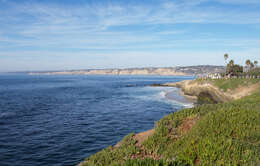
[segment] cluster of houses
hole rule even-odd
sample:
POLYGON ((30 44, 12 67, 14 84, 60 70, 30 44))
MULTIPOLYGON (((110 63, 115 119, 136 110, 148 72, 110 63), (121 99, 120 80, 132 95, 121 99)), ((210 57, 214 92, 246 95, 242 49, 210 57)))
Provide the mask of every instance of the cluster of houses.
POLYGON ((212 73, 205 76, 202 76, 202 78, 218 79, 225 78, 246 78, 250 79, 252 78, 256 78, 260 79, 260 73, 256 75, 248 74, 247 74, 250 70, 251 69, 247 66, 243 67, 243 74, 239 75, 235 75, 223 73, 212 73))
POLYGON ((256 78, 260 79, 260 75, 246 75, 236 76, 226 75, 224 76, 219 73, 211 73, 213 74, 209 74, 205 77, 202 78, 206 78, 214 79, 229 78, 246 78, 251 79, 252 78, 256 78))
POLYGON ((216 79, 220 79, 224 77, 219 73, 211 73, 213 74, 209 74, 204 78, 216 79))

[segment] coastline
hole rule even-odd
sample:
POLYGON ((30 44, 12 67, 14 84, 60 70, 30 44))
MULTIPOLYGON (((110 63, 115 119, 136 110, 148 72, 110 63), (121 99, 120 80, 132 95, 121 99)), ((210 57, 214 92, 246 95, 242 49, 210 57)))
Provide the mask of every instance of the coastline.
MULTIPOLYGON (((190 108, 194 107, 197 100, 197 98, 196 96, 192 96, 186 95, 183 93, 182 88, 173 86, 174 87, 177 89, 166 92, 165 97, 167 99, 174 102, 180 103, 180 104, 185 106, 185 108, 190 108)), ((134 134, 134 138, 136 139, 138 145, 139 144, 140 144, 146 140, 150 136, 154 133, 155 129, 155 127, 152 128, 152 129, 137 133, 134 134)), ((112 147, 116 148, 120 147, 121 143, 122 140, 116 144, 112 147)), ((177 111, 181 110, 183 109, 180 109, 177 111)), ((82 166, 80 165, 79 165, 77 166, 82 166)), ((179 83, 178 81, 177 83, 179 83)))
POLYGON ((166 92, 165 97, 167 100, 172 101, 179 104, 183 105, 185 108, 189 108, 194 107, 194 105, 196 102, 197 101, 197 97, 195 96, 189 96, 184 94, 181 88, 174 87, 177 88, 168 92, 166 92))
POLYGON ((27 74, 32 75, 151 75, 172 76, 186 76, 205 75, 211 73, 215 73, 216 71, 220 72, 224 71, 224 67, 222 66, 221 66, 220 66, 198 65, 200 66, 189 66, 169 67, 152 67, 132 68, 124 68, 92 69, 71 70, 53 71, 43 71, 27 72, 27 74))
MULTIPOLYGON (((177 88, 168 92, 167 91, 164 97, 168 100, 179 103, 183 105, 187 108, 191 108, 194 107, 197 100, 197 96, 186 95, 183 91, 182 87, 179 84, 185 82, 183 81, 179 82, 172 83, 158 84, 153 84, 149 86, 154 87, 173 87, 177 88)), ((141 144, 151 136, 152 136, 155 130, 155 125, 152 129, 137 133, 134 133, 133 138, 134 139, 135 139, 137 146, 141 146, 141 144)), ((120 148, 121 144, 122 146, 123 139, 111 147, 114 148, 120 148)), ((85 160, 76 165, 77 166, 83 166, 88 163, 85 160)), ((190 81, 191 80, 187 80, 185 81, 190 81)), ((183 109, 178 110, 179 111, 183 109)))
MULTIPOLYGON (((183 81, 174 83, 166 83, 161 85, 161 86, 174 87, 180 88, 181 90, 181 94, 185 96, 187 99, 198 100, 200 99, 201 95, 205 95, 205 94, 217 103, 221 103, 228 102, 235 100, 240 99, 246 96, 248 96, 255 92, 256 89, 260 88, 260 83, 257 83, 249 86, 240 86, 232 90, 225 91, 221 89, 212 83, 207 81, 202 82, 194 80, 187 80, 183 81)), ((160 85, 156 85, 156 86, 160 86, 160 85)))
MULTIPOLYGON (((115 151, 120 151, 120 149, 127 149, 128 146, 133 147, 140 149, 141 153, 135 154, 133 156, 129 155, 131 159, 139 159, 151 158, 157 161, 162 158, 152 151, 152 153, 147 152, 144 146, 147 148, 147 143, 156 147, 161 145, 165 142, 158 142, 158 138, 163 140, 164 136, 160 136, 161 132, 166 132, 161 127, 165 128, 169 135, 167 137, 173 138, 174 141, 180 139, 190 131, 197 122, 201 120, 204 122, 213 122, 212 120, 208 121, 208 118, 216 118, 212 114, 208 114, 213 111, 215 114, 219 115, 218 120, 222 122, 218 124, 227 125, 223 123, 221 118, 229 117, 233 110, 223 111, 222 107, 225 109, 229 108, 229 106, 220 104, 220 108, 216 107, 214 103, 205 106, 203 102, 200 109, 196 109, 197 104, 192 108, 188 109, 180 110, 173 114, 170 114, 164 117, 150 130, 134 134, 131 134, 127 136, 115 145, 110 148, 110 150, 115 151), (126 143, 129 141, 133 141, 132 144, 126 143), (170 127, 168 131, 169 124, 174 128, 170 127), (206 117, 207 118, 202 120, 202 117, 206 117)), ((243 97, 252 95, 256 90, 260 88, 260 82, 249 86, 241 85, 231 90, 224 91, 211 82, 201 82, 198 80, 186 80, 181 82, 151 85, 152 86, 176 87, 179 91, 178 95, 182 95, 185 99, 195 101, 199 101, 201 97, 201 94, 206 94, 218 103, 230 102, 238 104, 241 109, 244 102, 234 101, 233 100, 244 98, 243 97)), ((204 127, 202 131, 195 127, 196 132, 194 133, 207 132, 208 128, 208 125, 202 126, 202 123, 198 123, 201 127, 204 127)), ((244 117, 243 112, 243 108, 238 115, 239 116, 231 117, 237 119, 235 120, 241 122, 241 117, 244 117)), ((176 91, 170 91, 165 94, 166 99, 171 99, 172 93, 176 93, 176 91)), ((89 165, 88 161, 94 161, 92 160, 86 160, 82 162, 77 166, 89 165)), ((213 124, 209 124, 213 127, 216 127, 214 122, 213 124)), ((223 126, 223 132, 228 132, 223 126)), ((245 120, 249 120, 246 122, 253 122, 249 119, 242 119, 245 120)), ((200 137, 200 135, 197 135, 200 139, 204 139, 204 137, 200 137)), ((199 162, 194 159, 193 164, 199 162)), ((255 118, 254 113, 252 113, 252 118, 255 118)), ((241 100, 247 101, 247 97, 241 100)), ((231 121, 224 121, 225 123, 229 123, 231 121)), ((148 147, 154 150, 157 150, 152 147, 148 147)), ((231 103, 230 107, 234 106, 231 103)), ((237 106, 235 112, 237 113, 237 106)), ((189 146, 185 147, 189 149, 189 146)), ((197 153, 195 150, 193 153, 197 153)), ((214 133, 215 130, 211 131, 214 133)), ((215 143, 215 140, 214 141, 211 143, 215 143)), ((96 157, 99 156, 97 153, 96 157)), ((219 142, 222 144, 224 142, 219 142)), ((102 153, 107 153, 103 151, 102 153)), ((217 128, 218 131, 220 128, 217 128)), ((193 137, 189 137, 192 139, 193 137)), ((191 141, 192 144, 192 140, 188 140, 191 141)), ((225 149, 225 145, 223 148, 225 149)), ((235 127, 236 125, 232 126, 235 127)))
MULTIPOLYGON (((195 106, 195 103, 197 100, 196 96, 193 96, 185 95, 180 87, 170 86, 177 88, 175 89, 165 93, 164 97, 168 100, 184 105, 185 108, 191 108, 195 106)), ((155 125, 153 128, 142 132, 136 133, 135 133, 133 137, 136 141, 137 146, 141 146, 141 144, 151 136, 154 134, 155 130, 155 125)), ((111 147, 115 148, 119 148, 121 145, 123 141, 123 139, 111 147)), ((82 161, 78 164, 75 166, 83 166, 88 163, 87 162, 86 160, 82 161)), ((181 110, 180 108, 178 111, 181 110)), ((160 86, 163 87, 163 85, 160 86)))

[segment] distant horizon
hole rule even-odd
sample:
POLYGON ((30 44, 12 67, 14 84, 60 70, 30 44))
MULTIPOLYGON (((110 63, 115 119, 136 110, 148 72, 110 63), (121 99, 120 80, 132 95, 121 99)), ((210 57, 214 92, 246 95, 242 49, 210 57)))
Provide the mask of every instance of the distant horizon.
POLYGON ((229 60, 233 59, 237 64, 243 65, 247 59, 260 61, 260 1, 254 0, 232 0, 228 1, 222 0, 148 0, 141 1, 135 0, 124 1, 118 0, 102 0, 98 1, 92 0, 87 1, 83 0, 71 1, 47 0, 43 1, 37 0, 0 0, 0 72, 38 71, 57 70, 70 70, 104 68, 130 68, 134 67, 141 68, 147 66, 161 67, 166 66, 191 66, 204 64, 215 65, 224 65, 224 54, 229 53, 229 60))
POLYGON ((223 65, 190 65, 188 66, 163 66, 155 67, 151 66, 143 67, 137 67, 121 68, 87 68, 83 69, 85 68, 79 69, 72 69, 62 70, 64 69, 58 70, 32 70, 28 71, 24 70, 20 71, 14 71, 0 72, 1 73, 20 73, 37 72, 53 72, 70 71, 79 71, 83 70, 81 71, 88 70, 114 70, 118 69, 119 70, 136 69, 140 69, 157 68, 170 68, 187 67, 198 67, 203 66, 220 67, 226 67, 223 65))

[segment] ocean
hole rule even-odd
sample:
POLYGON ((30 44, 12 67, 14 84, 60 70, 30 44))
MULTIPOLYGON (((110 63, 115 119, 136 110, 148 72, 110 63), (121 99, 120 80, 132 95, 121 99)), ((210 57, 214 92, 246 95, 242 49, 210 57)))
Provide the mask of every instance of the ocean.
POLYGON ((160 120, 164 116, 185 107, 190 105, 179 96, 178 89, 169 87, 150 87, 149 84, 172 82, 176 82, 188 79, 193 79, 193 77, 175 76, 109 76, 75 75, 41 75, 11 74, 0 74, 0 166, 35 166, 39 165, 58 166, 74 166, 89 156, 110 145, 114 145, 129 133, 138 133, 153 128, 156 121, 160 120), (171 91, 171 100, 165 96, 171 91))

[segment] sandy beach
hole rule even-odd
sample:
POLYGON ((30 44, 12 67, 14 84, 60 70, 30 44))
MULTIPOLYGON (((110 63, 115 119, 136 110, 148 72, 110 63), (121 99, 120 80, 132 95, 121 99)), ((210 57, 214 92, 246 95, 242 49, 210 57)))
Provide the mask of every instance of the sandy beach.
POLYGON ((180 88, 173 88, 175 89, 170 90, 172 91, 166 92, 165 96, 167 99, 177 103, 179 103, 185 106, 186 107, 190 108, 194 106, 194 104, 196 101, 196 97, 191 97, 184 94, 180 88))

